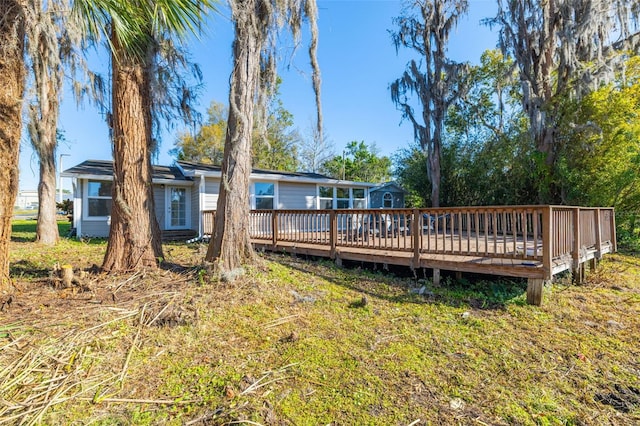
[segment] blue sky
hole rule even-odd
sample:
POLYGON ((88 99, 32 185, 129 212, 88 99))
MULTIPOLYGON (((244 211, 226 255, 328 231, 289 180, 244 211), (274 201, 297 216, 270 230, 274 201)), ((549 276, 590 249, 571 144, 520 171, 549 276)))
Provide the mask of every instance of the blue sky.
MULTIPOLYGON (((364 140, 368 144, 374 143, 382 155, 390 155, 413 142, 413 132, 409 123, 401 122, 401 117, 390 98, 388 85, 401 75, 407 62, 412 56, 411 51, 402 51, 397 55, 388 31, 393 29, 392 18, 400 14, 402 2, 383 0, 318 0, 319 14, 319 58, 323 82, 322 89, 323 111, 327 136, 333 142, 335 151, 340 153, 347 142, 364 140)), ((199 40, 190 41, 189 46, 194 61, 200 64, 204 79, 204 88, 199 102, 200 110, 204 113, 212 100, 227 103, 231 58, 231 44, 233 37, 233 29, 226 10, 210 18, 206 30, 199 40)), ((64 96, 59 125, 68 140, 59 147, 58 154, 64 154, 63 165, 64 170, 87 159, 111 159, 111 149, 106 125, 99 111, 90 106, 77 107, 69 94, 64 96)), ((293 43, 285 38, 280 49, 281 61, 281 97, 285 108, 294 115, 295 125, 303 134, 307 133, 316 115, 305 38, 292 59, 293 43)), ((457 29, 450 39, 449 56, 455 60, 477 63, 483 50, 496 47, 497 34, 479 23, 481 19, 495 14, 495 0, 470 0, 469 14, 460 21, 457 29)), ((20 162, 20 189, 37 189, 38 164, 27 140, 23 138, 20 162)), ((167 153, 173 147, 178 128, 174 131, 163 136, 156 163, 169 165, 174 159, 167 153)), ((108 56, 102 55, 97 66, 108 67, 108 56)), ((65 189, 70 189, 71 183, 65 179, 62 184, 65 189)))

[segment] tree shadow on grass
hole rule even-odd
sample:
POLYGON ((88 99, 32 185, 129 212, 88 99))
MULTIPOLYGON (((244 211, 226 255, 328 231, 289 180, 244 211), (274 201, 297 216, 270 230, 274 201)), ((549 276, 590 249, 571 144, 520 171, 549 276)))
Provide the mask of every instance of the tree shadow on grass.
POLYGON ((49 276, 50 270, 37 265, 30 261, 26 260, 21 260, 16 262, 10 263, 10 276, 16 278, 28 278, 32 279, 41 278, 45 278, 49 276))
POLYGON ((424 270, 418 270, 415 274, 407 267, 393 267, 383 270, 370 263, 354 262, 343 262, 343 268, 326 259, 316 260, 312 258, 297 257, 283 255, 272 257, 272 260, 302 272, 315 275, 330 282, 368 296, 385 300, 395 303, 438 303, 456 307, 467 307, 475 309, 492 310, 504 309, 508 304, 526 305, 525 294, 527 285, 526 280, 501 277, 492 277, 475 274, 466 274, 462 279, 456 279, 453 273, 443 272, 440 286, 434 286, 424 270))

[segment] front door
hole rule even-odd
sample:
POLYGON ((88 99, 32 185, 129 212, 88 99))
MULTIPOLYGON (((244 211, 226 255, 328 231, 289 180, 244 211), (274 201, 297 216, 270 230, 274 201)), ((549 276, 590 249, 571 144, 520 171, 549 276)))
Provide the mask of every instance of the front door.
POLYGON ((166 204, 167 208, 166 223, 166 229, 188 229, 190 226, 190 193, 188 188, 167 186, 166 191, 166 204))

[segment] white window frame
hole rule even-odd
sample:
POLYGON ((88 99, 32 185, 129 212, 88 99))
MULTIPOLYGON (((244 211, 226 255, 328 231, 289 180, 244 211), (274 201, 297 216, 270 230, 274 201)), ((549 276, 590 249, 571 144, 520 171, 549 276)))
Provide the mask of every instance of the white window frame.
POLYGON ((252 182, 250 186, 250 208, 254 210, 257 208, 257 198, 273 198, 273 208, 274 210, 278 209, 279 203, 279 191, 278 182, 274 181, 262 180, 258 180, 252 182), (265 195, 260 195, 256 194, 256 184, 269 184, 274 186, 273 196, 265 195))
POLYGON ((112 196, 89 196, 89 186, 90 182, 110 182, 113 186, 113 181, 108 179, 85 179, 83 187, 83 208, 82 219, 86 221, 106 221, 111 215, 101 216, 89 216, 89 199, 107 199, 112 200, 112 196))

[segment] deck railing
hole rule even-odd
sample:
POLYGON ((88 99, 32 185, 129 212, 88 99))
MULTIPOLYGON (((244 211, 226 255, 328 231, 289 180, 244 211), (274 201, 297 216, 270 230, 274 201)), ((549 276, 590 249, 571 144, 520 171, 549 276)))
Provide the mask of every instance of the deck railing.
MULTIPOLYGON (((434 254, 514 259, 541 263, 550 272, 553 259, 569 259, 579 263, 589 249, 601 254, 604 246, 610 251, 615 251, 615 216, 612 208, 593 208, 558 206, 498 206, 494 207, 462 207, 418 209, 278 210, 255 210, 250 213, 250 232, 252 239, 275 246, 279 243, 290 243, 329 246, 332 253, 341 248, 358 248, 383 252, 411 252, 417 259, 422 254, 434 254)), ((215 211, 204 211, 203 216, 203 233, 211 235, 215 211)))

